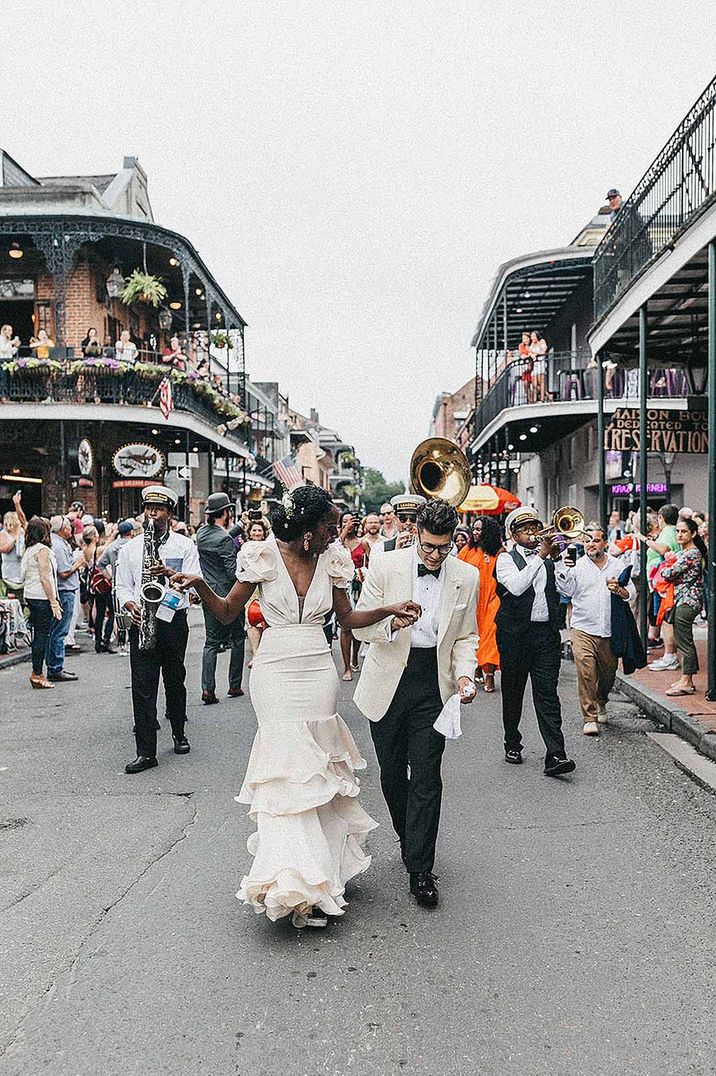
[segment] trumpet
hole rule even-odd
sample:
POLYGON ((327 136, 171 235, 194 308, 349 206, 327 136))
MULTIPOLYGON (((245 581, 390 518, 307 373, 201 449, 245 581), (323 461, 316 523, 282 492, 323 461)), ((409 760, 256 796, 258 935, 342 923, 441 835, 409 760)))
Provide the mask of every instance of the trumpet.
POLYGON ((583 513, 571 506, 564 506, 555 510, 552 517, 552 522, 550 526, 537 533, 536 538, 543 540, 550 537, 561 538, 567 541, 573 541, 583 536, 587 533, 585 529, 585 519, 583 513))

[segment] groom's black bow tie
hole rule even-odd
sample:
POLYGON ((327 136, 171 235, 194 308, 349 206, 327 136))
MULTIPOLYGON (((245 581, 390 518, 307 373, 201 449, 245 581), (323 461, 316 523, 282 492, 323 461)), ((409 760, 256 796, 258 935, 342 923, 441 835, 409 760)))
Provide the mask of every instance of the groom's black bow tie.
POLYGON ((428 568, 425 564, 419 563, 417 567, 418 575, 419 578, 427 575, 431 575, 437 579, 440 575, 441 568, 439 568, 432 570, 428 568))

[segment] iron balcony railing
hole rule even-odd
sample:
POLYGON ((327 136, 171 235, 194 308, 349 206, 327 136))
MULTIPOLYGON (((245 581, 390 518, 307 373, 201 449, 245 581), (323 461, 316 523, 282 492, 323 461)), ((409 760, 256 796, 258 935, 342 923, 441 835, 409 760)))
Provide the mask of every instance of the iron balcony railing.
POLYGON ((600 320, 642 271, 672 245, 678 237, 716 198, 716 77, 694 105, 623 205, 596 252, 594 262, 595 320, 600 320))
MULTIPOLYGON (((541 382, 534 376, 532 363, 519 359, 514 360, 503 371, 478 404, 474 418, 474 436, 479 436, 502 412, 525 405, 537 405, 548 407, 552 403, 597 399, 597 367, 589 352, 564 352, 547 355, 547 367, 544 376, 544 397, 541 382)), ((695 384, 692 370, 677 368, 669 369, 653 368, 649 372, 649 399, 682 398, 703 393, 703 385, 695 384)), ((605 397, 611 399, 634 399, 638 397, 638 369, 626 369, 610 361, 604 363, 605 397)))
MULTIPOLYGON (((163 379, 168 378, 171 383, 174 408, 194 415, 213 428, 221 427, 223 436, 246 445, 249 416, 241 409, 239 398, 230 396, 214 379, 160 365, 158 355, 140 352, 138 363, 130 368, 113 360, 99 358, 86 360, 69 355, 63 359, 15 359, 0 363, 0 402, 33 402, 48 405, 48 418, 51 418, 51 405, 58 403, 130 405, 159 408, 159 390, 163 379)), ((116 418, 121 421, 121 411, 116 418)))

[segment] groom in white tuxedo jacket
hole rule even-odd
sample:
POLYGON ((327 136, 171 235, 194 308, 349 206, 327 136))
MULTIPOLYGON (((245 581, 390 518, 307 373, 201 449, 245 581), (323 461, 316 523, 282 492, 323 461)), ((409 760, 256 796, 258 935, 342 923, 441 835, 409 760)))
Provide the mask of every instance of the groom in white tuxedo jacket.
POLYGON ((446 701, 457 692, 465 704, 474 701, 477 638, 476 619, 479 573, 472 567, 449 555, 458 518, 456 511, 446 502, 435 498, 417 509, 417 534, 414 546, 385 553, 370 564, 357 608, 368 609, 411 599, 421 608, 421 616, 410 627, 396 617, 363 629, 353 629, 356 637, 370 644, 354 699, 361 712, 371 720, 371 732, 380 767, 381 784, 410 878, 410 889, 420 904, 432 907, 438 903, 438 892, 433 869, 442 795, 441 761, 446 739, 432 727, 446 701))

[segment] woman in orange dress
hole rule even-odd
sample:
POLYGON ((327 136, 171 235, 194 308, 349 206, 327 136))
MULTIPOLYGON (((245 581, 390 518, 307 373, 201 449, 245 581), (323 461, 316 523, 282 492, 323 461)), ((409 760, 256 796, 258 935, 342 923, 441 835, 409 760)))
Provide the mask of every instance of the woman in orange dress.
POLYGON ((458 553, 458 558, 476 567, 480 574, 480 583, 477 610, 477 624, 479 639, 477 658, 480 676, 484 678, 484 690, 491 694, 495 689, 494 673, 499 667, 499 652, 497 648, 495 618, 500 605, 494 573, 496 558, 502 547, 502 535, 499 523, 492 517, 484 516, 478 518, 473 524, 468 545, 458 553))

